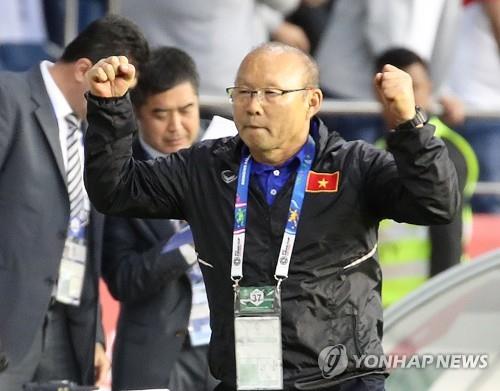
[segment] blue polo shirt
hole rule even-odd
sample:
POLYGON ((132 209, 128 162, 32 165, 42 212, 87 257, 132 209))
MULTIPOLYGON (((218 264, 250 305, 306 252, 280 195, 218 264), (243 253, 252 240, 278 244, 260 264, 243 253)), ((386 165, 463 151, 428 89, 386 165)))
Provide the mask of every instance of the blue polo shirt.
MULTIPOLYGON (((252 174, 257 181, 266 198, 268 205, 272 205, 278 193, 286 183, 291 174, 297 171, 305 156, 305 150, 306 144, 304 144, 300 150, 283 164, 278 167, 272 166, 254 161, 252 168, 252 174)), ((319 124, 318 119, 313 118, 310 123, 310 132, 314 139, 318 137, 319 129, 319 124)))
POLYGON ((252 167, 252 174, 255 178, 264 194, 267 202, 270 207, 273 203, 278 193, 286 183, 291 174, 297 171, 297 170, 305 156, 305 144, 297 153, 283 164, 277 167, 261 163, 254 161, 252 167))
MULTIPOLYGON (((300 150, 283 164, 278 167, 272 166, 254 161, 252 168, 252 174, 257 181, 266 198, 268 205, 272 205, 278 193, 286 183, 291 174, 297 171, 305 156, 305 150, 306 144, 304 144, 300 150)), ((314 116, 310 123, 310 134, 315 138, 319 137, 319 120, 314 116)))

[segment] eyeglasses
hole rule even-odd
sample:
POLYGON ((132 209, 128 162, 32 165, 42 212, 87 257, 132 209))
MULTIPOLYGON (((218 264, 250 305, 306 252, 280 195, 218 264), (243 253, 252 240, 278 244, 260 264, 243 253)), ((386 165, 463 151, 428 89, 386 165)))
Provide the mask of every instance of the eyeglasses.
POLYGON ((258 100, 261 104, 264 103, 276 103, 283 95, 294 92, 303 91, 311 89, 311 87, 307 87, 296 89, 291 89, 287 90, 275 88, 261 88, 252 90, 248 88, 242 87, 228 87, 226 91, 230 99, 233 104, 243 104, 248 102, 252 99, 253 95, 256 95, 258 100))

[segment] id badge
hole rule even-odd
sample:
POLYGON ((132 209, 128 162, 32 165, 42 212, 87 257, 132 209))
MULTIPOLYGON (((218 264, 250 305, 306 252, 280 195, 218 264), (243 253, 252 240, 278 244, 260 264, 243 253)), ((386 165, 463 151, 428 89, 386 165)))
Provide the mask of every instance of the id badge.
POLYGON ((84 279, 85 271, 85 264, 87 252, 87 247, 83 244, 68 238, 66 241, 60 266, 56 294, 56 300, 62 303, 77 306, 81 303, 80 302, 84 279))
POLYGON ((264 286, 262 287, 238 287, 235 291, 235 346, 237 381, 237 390, 281 390, 283 386, 282 351, 281 312, 280 298, 276 288, 272 286, 264 286))

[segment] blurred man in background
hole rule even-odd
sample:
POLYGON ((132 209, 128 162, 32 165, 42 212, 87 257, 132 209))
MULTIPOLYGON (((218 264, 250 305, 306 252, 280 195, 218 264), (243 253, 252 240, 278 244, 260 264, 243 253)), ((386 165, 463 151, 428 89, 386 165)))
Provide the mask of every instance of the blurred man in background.
MULTIPOLYGON (((120 312, 113 352, 112 371, 113 390, 156 388, 169 388, 177 391, 212 390, 217 382, 211 377, 207 362, 208 345, 210 338, 209 313, 205 289, 196 255, 190 241, 174 245, 167 244, 186 223, 176 220, 130 219, 115 217, 106 217, 102 272, 111 293, 120 303, 120 312)), ((198 139, 200 128, 200 117, 198 97, 199 77, 193 60, 183 51, 170 47, 162 47, 153 51, 149 62, 141 66, 141 76, 132 93, 132 99, 139 124, 139 131, 133 143, 134 157, 139 160, 149 160, 189 147, 198 139)))
POLYGON ((19 391, 26 382, 65 379, 84 384, 94 384, 95 374, 99 383, 105 376, 109 365, 103 349, 104 337, 96 345, 96 335, 98 312, 98 278, 100 271, 102 232, 102 217, 90 205, 83 183, 82 121, 87 113, 84 93, 88 87, 85 74, 99 58, 118 52, 127 52, 132 61, 148 59, 148 45, 136 26, 124 18, 108 16, 91 24, 67 46, 59 60, 54 64, 44 61, 26 73, 0 73, 0 244, 0 338, 9 362, 7 369, 0 374, 0 390, 5 391, 19 391))

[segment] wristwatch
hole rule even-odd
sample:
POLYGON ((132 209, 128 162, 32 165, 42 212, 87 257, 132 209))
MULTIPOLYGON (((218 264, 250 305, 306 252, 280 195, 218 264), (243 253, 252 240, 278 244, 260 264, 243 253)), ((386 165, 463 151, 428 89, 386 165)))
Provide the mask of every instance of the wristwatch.
POLYGON ((416 106, 415 109, 416 113, 414 117, 411 119, 402 123, 395 127, 396 132, 397 131, 404 130, 410 130, 415 128, 420 125, 424 125, 428 122, 428 117, 424 110, 422 109, 418 106, 416 106))

